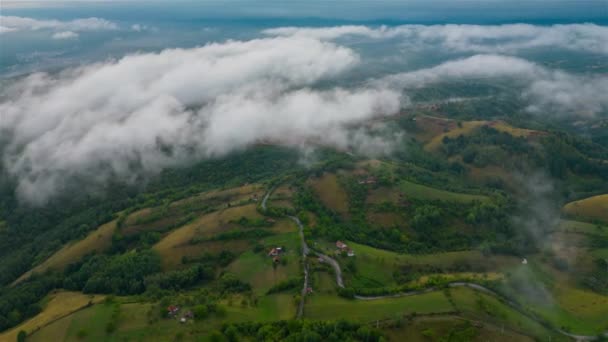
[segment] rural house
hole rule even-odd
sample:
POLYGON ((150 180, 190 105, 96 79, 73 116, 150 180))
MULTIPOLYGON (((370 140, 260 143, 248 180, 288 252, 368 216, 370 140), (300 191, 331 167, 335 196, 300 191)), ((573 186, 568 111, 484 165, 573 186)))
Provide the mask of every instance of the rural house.
POLYGON ((273 247, 268 254, 268 256, 276 257, 276 256, 280 255, 283 251, 282 247, 273 247))

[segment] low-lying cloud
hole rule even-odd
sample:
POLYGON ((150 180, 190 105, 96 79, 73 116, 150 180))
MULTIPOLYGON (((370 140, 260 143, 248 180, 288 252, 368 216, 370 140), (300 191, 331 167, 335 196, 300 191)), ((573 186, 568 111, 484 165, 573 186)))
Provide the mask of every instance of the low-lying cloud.
POLYGON ((601 75, 577 75, 558 70, 552 70, 532 62, 516 57, 497 55, 475 55, 470 57, 446 62, 434 67, 408 72, 391 75, 375 82, 380 84, 387 83, 394 88, 418 88, 445 81, 465 79, 512 79, 514 86, 519 86, 521 95, 529 104, 528 111, 545 115, 573 115, 592 116, 600 112, 608 111, 608 81, 608 77, 601 75))
POLYGON ((54 34, 52 36, 53 39, 62 40, 70 39, 74 39, 78 38, 79 34, 72 31, 62 31, 54 34))
POLYGON ((53 20, 43 20, 25 17, 11 16, 0 16, 0 33, 5 33, 21 31, 51 30, 58 31, 70 31, 74 32, 93 31, 115 30, 119 28, 117 24, 108 20, 94 17, 88 18, 76 19, 67 21, 53 20))
POLYGON ((402 45, 407 48, 418 49, 422 47, 437 46, 453 51, 483 53, 511 53, 524 49, 549 47, 603 54, 608 54, 608 27, 592 24, 575 24, 544 26, 525 24, 483 25, 468 25, 448 24, 446 25, 405 25, 390 27, 385 26, 375 27, 352 25, 345 26, 313 28, 287 27, 268 29, 262 32, 268 35, 275 36, 289 36, 308 37, 326 40, 332 40, 348 36, 360 36, 375 39, 382 39, 399 38, 402 45))
POLYGON ((312 142, 350 149, 361 147, 365 150, 384 147, 372 139, 368 144, 363 133, 349 134, 350 126, 380 115, 392 114, 399 110, 399 92, 387 88, 367 86, 353 89, 335 88, 316 90, 312 87, 318 82, 331 79, 345 73, 359 62, 359 56, 348 48, 312 39, 291 37, 253 40, 245 42, 235 41, 189 49, 173 49, 154 54, 143 54, 128 56, 118 60, 65 71, 57 75, 33 74, 4 92, 0 106, 0 131, 11 137, 2 159, 10 174, 18 179, 18 194, 26 200, 42 203, 76 177, 91 177, 94 184, 102 185, 112 177, 129 178, 158 172, 163 168, 187 163, 192 160, 222 155, 266 139, 296 146, 312 142))
POLYGON ((159 172, 164 168, 182 165, 206 158, 220 156, 262 141, 269 141, 300 147, 322 144, 348 151, 370 154, 389 153, 401 138, 400 134, 360 124, 376 117, 395 114, 407 104, 407 90, 441 82, 464 79, 512 79, 512 85, 529 104, 528 110, 544 115, 562 113, 591 115, 608 109, 608 77, 600 75, 573 74, 547 68, 517 57, 491 54, 483 54, 450 61, 428 68, 391 75, 350 86, 336 86, 361 64, 361 56, 352 49, 326 39, 352 29, 341 27, 322 37, 309 34, 293 33, 247 41, 230 41, 186 49, 169 49, 156 53, 143 53, 51 74, 36 72, 0 92, 0 133, 7 143, 2 152, 2 164, 17 182, 19 196, 31 202, 43 203, 76 178, 90 179, 91 187, 102 186, 115 177, 128 181, 159 172))

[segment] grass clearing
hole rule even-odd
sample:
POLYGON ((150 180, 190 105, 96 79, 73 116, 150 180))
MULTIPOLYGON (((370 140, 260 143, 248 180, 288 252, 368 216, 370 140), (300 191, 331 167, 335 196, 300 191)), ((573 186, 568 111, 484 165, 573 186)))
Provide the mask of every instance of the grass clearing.
MULTIPOLYGON (((442 144, 444 137, 455 138, 461 135, 465 136, 470 134, 482 126, 489 126, 501 132, 507 133, 515 137, 522 137, 526 138, 532 136, 543 134, 543 132, 533 130, 514 127, 502 121, 463 121, 460 125, 456 125, 454 121, 448 119, 443 119, 444 122, 442 126, 444 131, 443 133, 433 136, 424 147, 426 151, 437 151, 442 144), (448 132, 444 132, 447 128, 448 132), (444 121, 447 120, 448 124, 444 121)), ((433 131, 437 132, 436 127, 433 131)))
POLYGON ((603 194, 572 202, 565 205, 562 210, 567 214, 592 220, 594 219, 608 222, 608 194, 603 194))
POLYGON ((170 232, 152 248, 161 254, 163 265, 163 269, 168 269, 180 264, 183 256, 192 256, 204 251, 203 244, 192 245, 190 242, 194 237, 201 236, 209 237, 217 233, 230 229, 230 221, 237 220, 242 217, 257 219, 262 217, 256 210, 255 203, 242 206, 228 208, 205 215, 200 217, 193 222, 170 232))
POLYGON ((597 227, 598 225, 590 223, 578 221, 570 220, 561 220, 558 229, 562 232, 580 234, 598 235, 603 236, 608 236, 608 228, 602 229, 597 227))
POLYGON ((13 285, 18 283, 35 273, 41 273, 49 269, 62 270, 68 265, 78 261, 87 254, 95 252, 101 252, 110 247, 112 240, 112 236, 116 227, 116 222, 115 220, 102 225, 95 230, 91 232, 82 240, 72 242, 67 244, 43 262, 21 276, 13 282, 13 285))
POLYGON ((337 176, 331 173, 325 173, 320 178, 316 178, 310 181, 312 187, 324 205, 340 214, 345 215, 348 213, 348 197, 346 193, 339 184, 337 176))
POLYGON ((268 256, 266 251, 257 254, 252 251, 248 251, 240 255, 239 258, 228 266, 228 270, 236 275, 239 279, 252 285, 255 293, 259 295, 265 294, 268 289, 280 282, 292 278, 301 276, 300 261, 299 238, 298 232, 293 232, 269 237, 259 242, 269 249, 273 247, 282 247, 286 250, 279 258, 287 263, 284 265, 280 262, 274 266, 272 258, 268 256))
POLYGON ((407 196, 419 199, 430 200, 438 200, 456 202, 471 202, 476 200, 483 202, 490 199, 486 196, 452 192, 431 187, 407 181, 402 181, 399 185, 399 189, 407 196))
POLYGON ((22 330, 29 334, 42 328, 51 323, 87 306, 90 303, 96 303, 101 301, 105 297, 100 295, 87 295, 77 292, 60 291, 50 294, 47 302, 42 312, 16 327, 1 334, 0 335, 0 341, 16 341, 17 333, 22 330))
MULTIPOLYGON (((477 251, 461 251, 419 255, 409 254, 401 254, 356 243, 351 241, 346 242, 356 254, 354 260, 357 271, 356 275, 361 281, 372 280, 375 286, 370 282, 366 287, 390 286, 397 285, 392 274, 402 265, 408 264, 417 265, 431 265, 443 268, 451 268, 459 264, 466 264, 477 274, 483 274, 483 272, 493 272, 497 273, 508 270, 521 263, 520 259, 512 256, 496 255, 486 256, 477 251)), ((332 254, 336 248, 328 242, 318 242, 316 246, 326 254, 332 254)), ((337 261, 343 265, 348 261, 349 257, 337 257, 337 261)), ((347 284, 350 279, 346 279, 347 284)))
POLYGON ((462 123, 461 127, 455 127, 444 133, 435 136, 424 146, 425 150, 430 151, 436 151, 442 144, 443 137, 456 138, 460 135, 467 135, 477 128, 478 128, 487 124, 487 121, 467 121, 462 123))
POLYGON ((369 301, 357 300, 350 300, 335 296, 320 294, 315 294, 307 297, 307 302, 304 309, 305 318, 319 320, 334 320, 340 318, 353 320, 363 322, 369 322, 389 318, 394 318, 413 313, 421 314, 438 313, 445 313, 454 311, 453 307, 442 292, 437 291, 414 296, 395 298, 389 298, 369 301))
MULTIPOLYGON (((399 328, 386 329, 386 332, 390 341, 408 341, 417 342, 440 341, 452 341, 447 338, 451 332, 457 331, 466 325, 467 320, 457 316, 440 316, 436 317, 419 317, 399 328)), ((477 334, 471 341, 489 341, 498 342, 527 341, 531 342, 535 340, 530 337, 511 330, 506 330, 501 327, 483 322, 483 326, 476 327, 477 334)))
POLYGON ((541 325, 501 302, 495 297, 481 293, 472 289, 462 287, 460 288, 452 288, 449 292, 455 305, 464 316, 473 319, 492 322, 498 325, 504 324, 508 327, 515 330, 527 332, 543 340, 548 340, 552 333, 541 325))

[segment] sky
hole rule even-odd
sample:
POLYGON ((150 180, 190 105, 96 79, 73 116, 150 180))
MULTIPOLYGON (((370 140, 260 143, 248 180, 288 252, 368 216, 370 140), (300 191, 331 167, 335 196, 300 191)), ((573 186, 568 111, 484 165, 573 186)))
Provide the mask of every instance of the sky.
POLYGON ((412 90, 463 80, 470 82, 506 82, 525 104, 525 112, 540 117, 570 116, 577 119, 600 117, 608 112, 608 27, 605 22, 605 1, 439 1, 433 2, 359 1, 253 2, 249 1, 161 2, 33 2, 3 2, 0 20, 0 153, 3 167, 16 184, 20 199, 35 204, 43 204, 78 179, 88 179, 85 191, 96 191, 115 178, 133 183, 167 169, 245 149, 260 141, 272 141, 302 149, 321 144, 365 155, 385 155, 401 144, 404 135, 380 124, 361 125, 372 119, 393 115, 412 106, 412 90))

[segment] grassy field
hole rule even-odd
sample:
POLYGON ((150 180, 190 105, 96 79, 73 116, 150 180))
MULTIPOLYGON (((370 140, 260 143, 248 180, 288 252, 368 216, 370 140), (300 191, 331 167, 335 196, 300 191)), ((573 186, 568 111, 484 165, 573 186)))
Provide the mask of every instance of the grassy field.
MULTIPOLYGON (((483 126, 488 126, 502 132, 507 133, 515 137, 528 137, 534 134, 538 134, 538 131, 514 127, 502 121, 468 121, 462 122, 460 126, 454 125, 452 120, 448 120, 453 124, 444 125, 448 131, 435 135, 426 143, 425 148, 428 151, 436 151, 442 144, 443 137, 456 138, 461 135, 465 136, 472 133, 476 129, 483 126)), ((435 127, 434 131, 437 131, 435 127)))
POLYGON ((558 228, 560 231, 569 233, 584 234, 606 236, 608 236, 608 229, 598 229, 598 225, 585 222, 576 221, 570 220, 561 220, 558 228))
POLYGON ((604 194, 568 203, 562 209, 566 214, 584 218, 587 219, 592 219, 601 220, 608 223, 608 194, 604 194))
MULTIPOLYGON (((29 334, 43 328, 47 325, 85 307, 90 303, 96 303, 102 300, 105 296, 99 296, 85 295, 81 293, 75 292, 60 291, 51 294, 47 300, 46 304, 42 312, 9 331, 0 334, 0 341, 16 341, 17 333, 22 330, 29 334)), ((49 341, 55 340, 51 338, 46 340, 49 341)))
MULTIPOLYGON (((228 230, 232 228, 230 221, 245 217, 253 219, 262 217, 256 210, 255 204, 249 204, 247 205, 228 208, 205 215, 186 225, 172 231, 156 244, 153 249, 159 252, 162 258, 163 269, 170 269, 180 265, 183 256, 196 256, 205 251, 209 250, 209 244, 189 244, 194 237, 209 237, 220 232, 228 230)), ((240 242, 234 242, 236 248, 242 249, 248 244, 242 241, 240 242)), ((212 245, 222 245, 216 243, 212 245)))
POLYGON ((442 144, 443 137, 456 138, 460 135, 466 135, 471 133, 475 129, 482 126, 487 124, 487 121, 467 121, 462 123, 461 127, 455 127, 447 132, 434 136, 425 146, 426 151, 436 151, 442 144))
POLYGON ((527 265, 521 265, 510 271, 514 278, 519 280, 505 283, 505 290, 508 296, 515 299, 522 304, 556 326, 577 334, 595 335, 608 327, 608 296, 603 296, 585 289, 580 288, 576 281, 544 264, 539 258, 530 257, 527 265))
POLYGON ((488 321, 500 325, 504 324, 509 328, 518 331, 524 331, 533 335, 543 340, 549 340, 552 333, 536 322, 504 304, 494 297, 480 293, 468 288, 452 288, 449 292, 455 305, 462 314, 466 317, 478 320, 488 321))
POLYGON ((394 318, 413 313, 421 314, 432 313, 443 313, 455 310, 442 292, 432 292, 430 293, 407 297, 382 299, 369 301, 355 300, 350 300, 335 296, 320 294, 315 294, 308 297, 304 312, 306 318, 322 320, 332 320, 341 318, 365 322, 389 318, 394 318))
POLYGON ((325 173, 322 177, 311 180, 310 183, 315 192, 319 197, 325 206, 339 213, 344 215, 348 213, 348 197, 345 191, 341 187, 335 174, 325 173))
MULTIPOLYGON (((435 317, 419 317, 398 328, 389 329, 386 331, 389 341, 408 341, 417 342, 440 341, 450 341, 449 336, 453 336, 454 333, 462 330, 463 326, 466 327, 466 320, 457 316, 439 316, 435 317)), ((476 334, 470 341, 489 341, 498 342, 527 341, 531 342, 535 339, 517 332, 484 322, 481 326, 475 327, 476 334)))
POLYGON ((237 300, 234 304, 221 303, 226 310, 224 317, 212 316, 203 320, 191 320, 186 324, 181 324, 174 319, 162 319, 153 323, 148 322, 148 313, 153 305, 146 303, 130 303, 121 305, 118 324, 115 332, 109 333, 105 330, 108 322, 110 321, 113 309, 111 305, 101 304, 95 305, 62 318, 50 324, 28 337, 28 341, 38 342, 57 341, 144 341, 175 341, 178 334, 182 335, 186 341, 199 341, 200 336, 203 336, 220 327, 223 322, 260 321, 273 321, 293 318, 296 311, 295 302, 290 294, 276 294, 275 295, 260 297, 257 306, 241 306, 237 300), (86 337, 80 337, 83 333, 86 337))
POLYGON ((101 226, 87 235, 84 239, 69 243, 63 247, 46 260, 18 278, 13 284, 15 284, 27 278, 33 273, 42 272, 49 269, 61 270, 69 264, 76 262, 86 255, 95 251, 100 252, 111 246, 112 235, 116 227, 116 221, 112 221, 101 226))
POLYGON ((476 195, 452 192, 406 181, 402 181, 399 186, 399 189, 407 196, 419 199, 432 200, 437 200, 457 202, 470 202, 475 200, 482 201, 488 200, 488 197, 483 195, 476 195))
POLYGON ((228 270, 236 275, 239 279, 252 285, 255 293, 259 295, 265 294, 267 290, 279 282, 292 278, 301 276, 299 240, 298 232, 294 232, 271 236, 258 242, 269 249, 273 246, 285 248, 286 252, 279 258, 286 260, 286 265, 278 264, 275 268, 271 257, 267 256, 267 251, 258 254, 248 251, 240 255, 239 258, 229 265, 228 270))
MULTIPOLYGON (((465 263, 471 266, 475 270, 493 270, 493 272, 501 272, 501 270, 506 270, 520 263, 520 259, 515 257, 494 255, 490 256, 485 256, 477 251, 471 251, 449 252, 423 255, 401 254, 364 245, 348 241, 348 245, 355 251, 356 257, 354 258, 357 270, 357 277, 374 280, 373 281, 379 284, 376 286, 385 286, 396 285, 393 276, 393 272, 401 265, 407 264, 418 265, 428 264, 444 268, 450 267, 457 263, 465 263)), ((335 248, 328 243, 318 245, 327 253, 331 253, 335 248)), ((348 260, 340 258, 337 260, 342 263, 348 260)))

